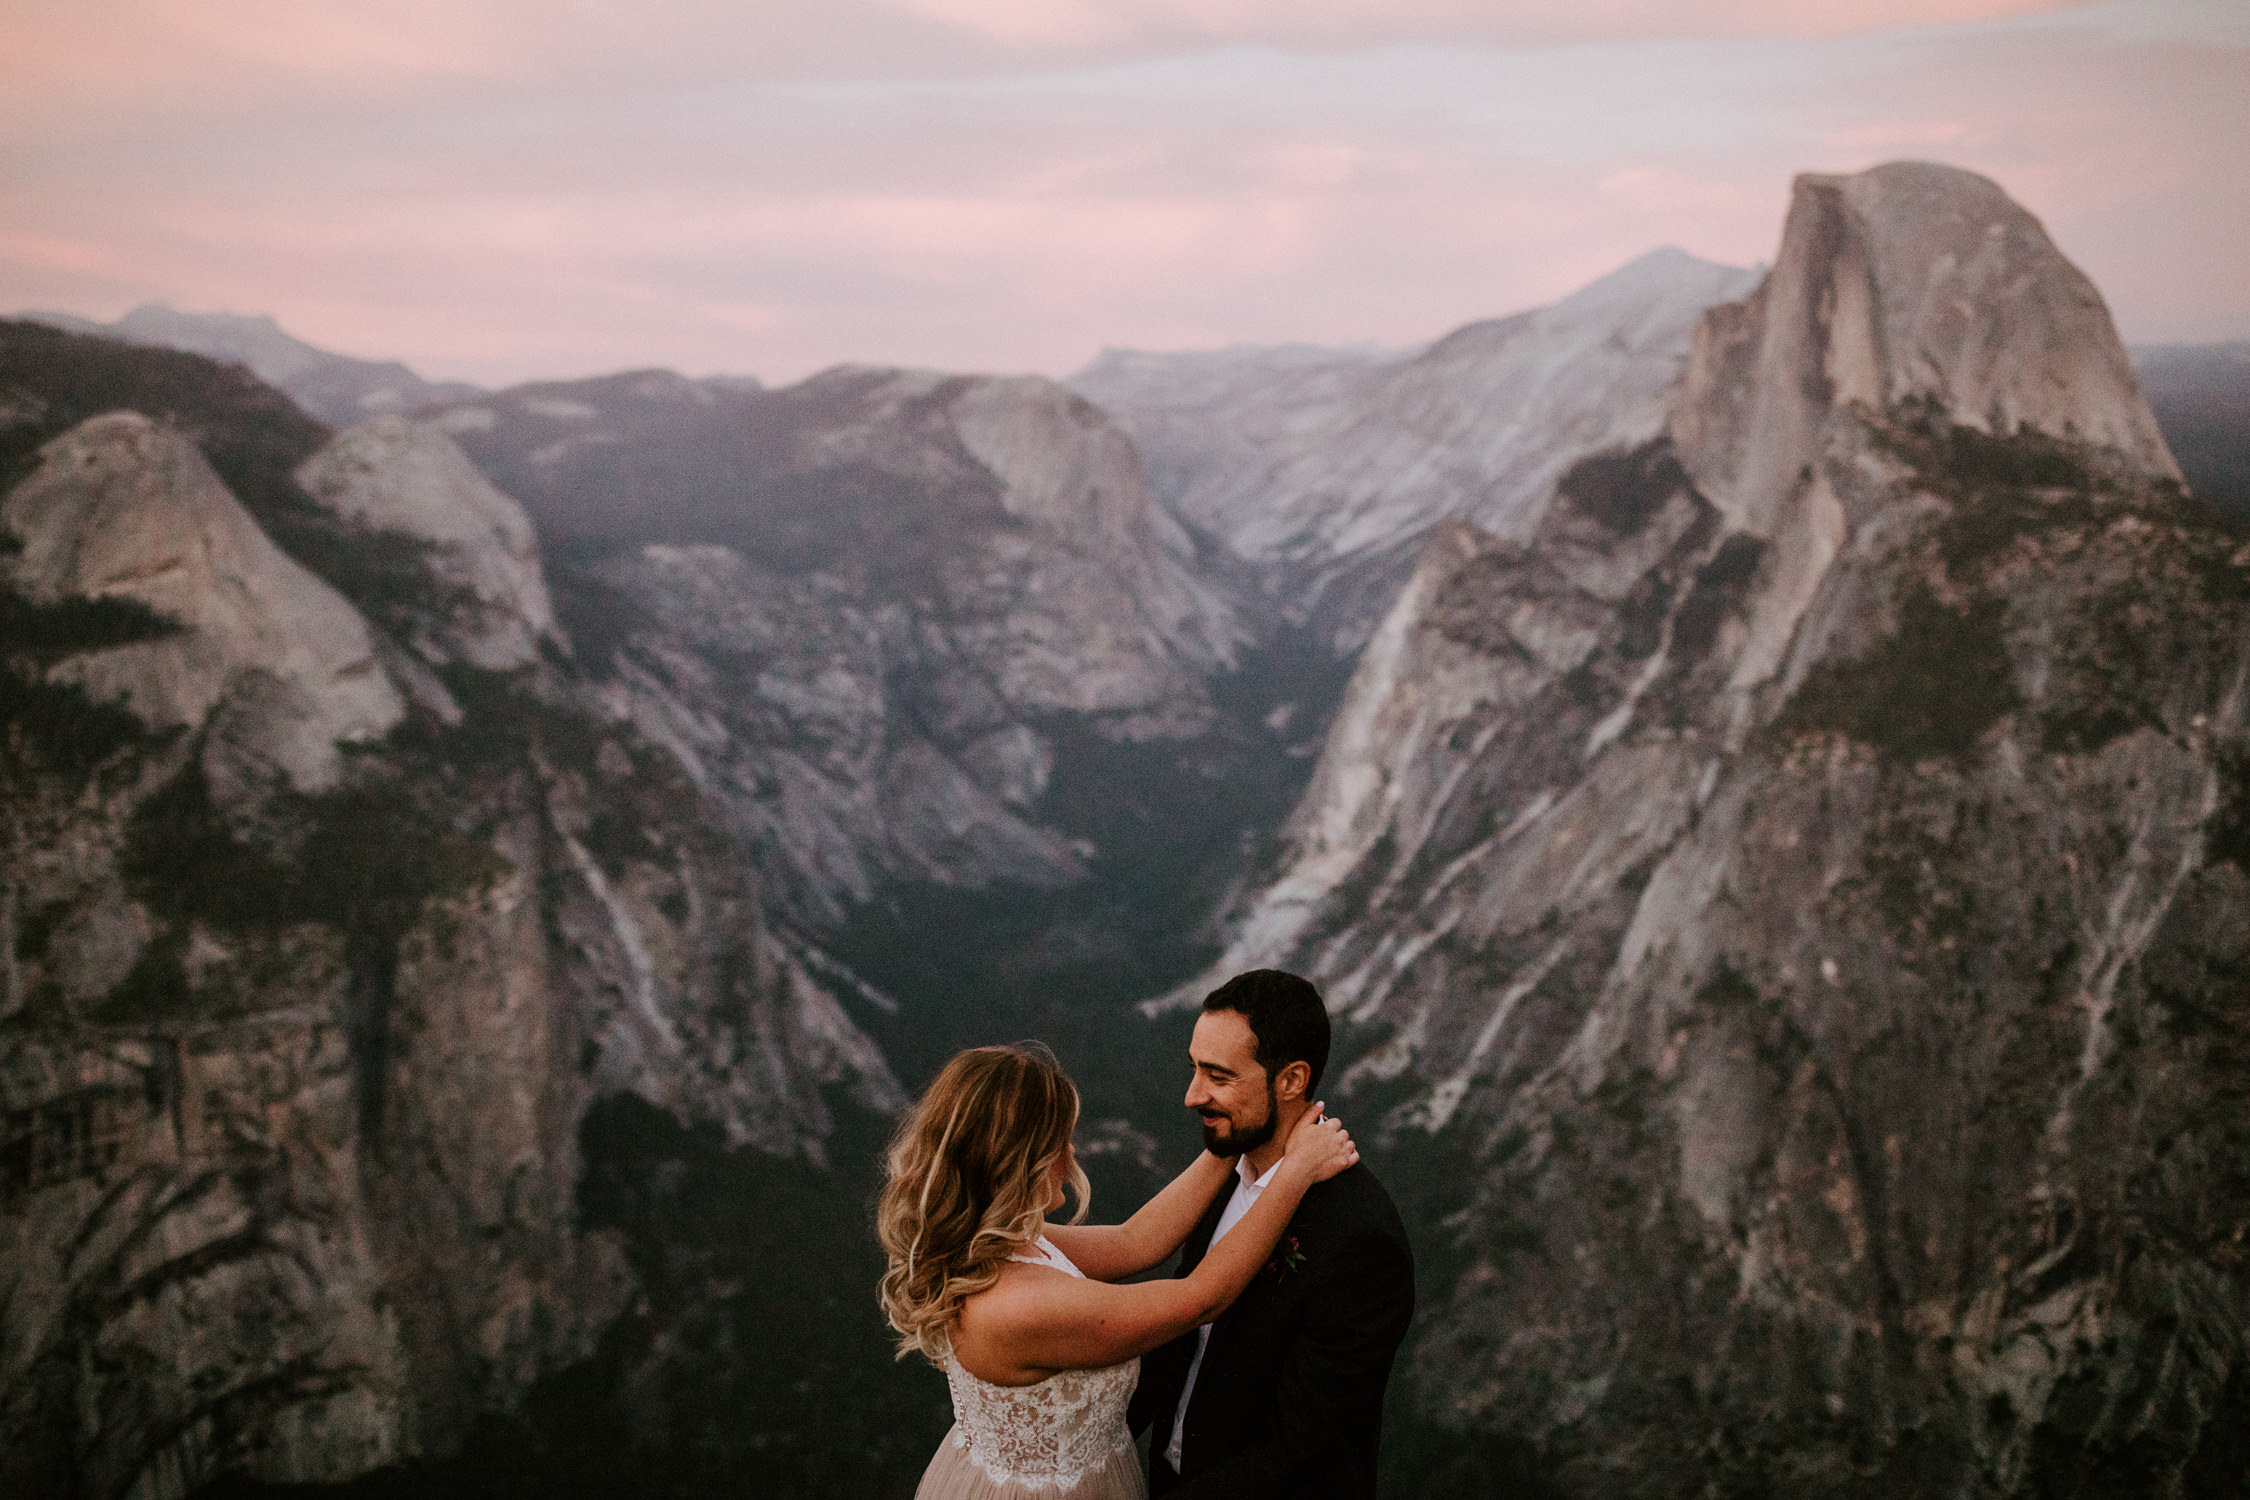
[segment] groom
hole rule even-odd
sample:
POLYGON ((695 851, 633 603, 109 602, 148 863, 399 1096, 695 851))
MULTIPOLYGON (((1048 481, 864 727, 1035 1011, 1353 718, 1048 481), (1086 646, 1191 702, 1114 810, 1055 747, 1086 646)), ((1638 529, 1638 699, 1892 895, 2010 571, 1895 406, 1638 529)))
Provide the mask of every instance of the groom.
MULTIPOLYGON (((1146 1355, 1130 1418, 1135 1432, 1151 1427, 1151 1494, 1182 1500, 1366 1500, 1374 1494, 1382 1402, 1393 1357, 1408 1327, 1414 1300, 1412 1254, 1388 1193, 1363 1164, 1307 1191, 1271 1262, 1218 1320, 1146 1355)), ((1326 1005, 1309 981, 1277 970, 1254 970, 1231 979, 1206 998, 1189 1047, 1194 1073, 1184 1102, 1201 1117, 1206 1147, 1237 1160, 1236 1174, 1183 1245, 1177 1274, 1183 1276, 1247 1213, 1282 1158, 1290 1131, 1313 1106, 1330 1047, 1326 1005)))

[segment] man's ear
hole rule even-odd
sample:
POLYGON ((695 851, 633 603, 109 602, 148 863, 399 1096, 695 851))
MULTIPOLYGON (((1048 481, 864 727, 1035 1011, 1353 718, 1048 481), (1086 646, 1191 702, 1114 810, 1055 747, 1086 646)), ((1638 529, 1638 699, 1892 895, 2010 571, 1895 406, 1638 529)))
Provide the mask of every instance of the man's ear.
POLYGON ((1274 1089, 1277 1099, 1284 1101, 1295 1101, 1303 1098, 1310 1083, 1310 1068, 1307 1062, 1300 1060, 1286 1065, 1274 1075, 1274 1089))

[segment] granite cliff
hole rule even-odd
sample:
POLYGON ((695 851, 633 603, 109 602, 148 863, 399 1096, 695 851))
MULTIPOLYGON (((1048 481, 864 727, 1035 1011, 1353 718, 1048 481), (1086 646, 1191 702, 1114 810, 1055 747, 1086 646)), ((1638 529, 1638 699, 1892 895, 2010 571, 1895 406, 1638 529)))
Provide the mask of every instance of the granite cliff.
POLYGON ((1382 1122, 1382 1156, 1426 1228, 1423 1312, 1407 1363, 1408 1409, 1433 1430, 1413 1456, 1419 1493, 1475 1495, 1506 1481, 1551 1495, 2195 1495, 2239 1492, 2250 1420, 2249 1012, 2242 1001, 2250 917, 2250 545, 2186 496, 2096 292, 1994 184, 1954 169, 1903 163, 1844 178, 1800 177, 1774 270, 1749 298, 1705 313, 1662 433, 1575 465, 1527 535, 1442 525, 1361 660, 1272 872, 1237 906, 1219 972, 1274 962, 1315 976, 1345 1022, 1339 1110, 1382 1122))
POLYGON ((767 924, 757 880, 720 806, 566 653, 525 517, 434 430, 384 424, 334 438, 247 375, 196 358, 0 324, 1 610, 0 1148, 0 1491, 176 1497, 225 1472, 289 1482, 334 1481, 456 1444, 473 1421, 586 1357, 640 1294, 624 1241, 581 1220, 581 1124, 600 1101, 630 1098, 772 1158, 821 1158, 841 1111, 881 1114, 901 1097, 886 1065, 797 947, 767 924))
POLYGON ((1083 880, 1099 848, 1040 812, 1059 763, 1120 746, 1195 746, 1216 727, 1210 679, 1235 665, 1246 635, 1230 597, 1196 571, 1194 544, 1150 496, 1133 448, 1097 410, 1050 381, 843 368, 782 390, 721 390, 657 372, 513 391, 435 415, 572 565, 586 655, 616 682, 630 713, 728 807, 743 842, 761 851, 771 898, 797 922, 828 930, 887 885, 1053 888, 1083 880))
MULTIPOLYGON (((308 1483, 472 1494, 495 1462, 546 1491, 600 1492, 629 1472, 688 1489, 742 1478, 808 1495, 912 1472, 942 1429, 943 1392, 893 1364, 866 1303, 860 1196, 899 1086, 872 1030, 918 1067, 996 1024, 1056 1035, 1036 973, 1106 976, 1117 1019, 1151 961, 1134 926, 1192 929, 1206 864, 1238 853, 1234 818, 1274 818, 1304 771, 1224 688, 1247 648, 1229 597, 1147 490, 1133 449, 1094 408, 1051 382, 846 369, 781 393, 646 374, 502 393, 416 420, 387 415, 332 436, 243 368, 25 325, 0 325, 10 809, 0 899, 10 957, 0 1027, 8 1259, 0 1482, 78 1493, 223 1494, 308 1483), (1287 785, 1246 799, 1239 767, 1262 754, 1287 785), (1119 873, 1142 894, 1120 921, 1119 873)), ((1137 1195, 1155 1142, 1116 1117, 1089 1124, 1088 1159, 1137 1195)))

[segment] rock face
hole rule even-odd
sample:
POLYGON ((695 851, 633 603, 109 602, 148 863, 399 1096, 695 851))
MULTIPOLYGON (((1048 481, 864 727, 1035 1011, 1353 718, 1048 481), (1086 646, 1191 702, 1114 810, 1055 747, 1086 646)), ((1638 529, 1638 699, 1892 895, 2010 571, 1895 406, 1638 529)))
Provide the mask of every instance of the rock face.
POLYGON ((315 460, 322 433, 218 366, 11 324, 0 328, 0 467, 12 484, 0 509, 11 543, 0 600, 0 1240, 0 1489, 11 1494, 183 1496, 222 1472, 281 1482, 338 1480, 453 1445, 477 1415, 511 1407, 542 1377, 585 1357, 638 1293, 619 1241, 580 1224, 580 1123, 598 1102, 628 1095, 763 1153, 819 1159, 841 1109, 887 1112, 901 1097, 882 1058, 814 973, 817 958, 775 933, 728 815, 602 686, 546 659, 503 674, 468 659, 491 635, 457 636, 461 587, 500 578, 521 629, 537 617, 537 574, 509 573, 508 520, 426 437, 395 429, 351 436, 315 460), (146 416, 106 412, 121 399, 195 415, 201 446, 146 416), (402 526, 440 544, 366 559, 360 544, 402 526), (333 511, 288 484, 299 468, 326 485, 333 511), (435 667, 406 643, 466 641, 435 667), (323 580, 273 543, 278 533, 327 571, 323 580))
POLYGON ((0 521, 22 546, 5 568, 7 586, 36 606, 129 601, 172 627, 143 639, 67 657, 48 670, 50 680, 79 684, 97 701, 121 701, 151 727, 200 731, 220 704, 251 694, 263 699, 253 751, 305 792, 325 791, 339 775, 337 745, 375 739, 399 723, 405 704, 378 666, 367 624, 342 596, 278 549, 224 486, 191 442, 138 414, 123 412, 88 420, 45 447, 38 470, 0 501, 0 521))
POLYGON ((1106 353, 1070 384, 1116 416, 1146 455, 1163 497, 1188 523, 1255 567, 1288 611, 1319 621, 1343 652, 1357 651, 1395 597, 1427 532, 1444 518, 1464 519, 1512 540, 1530 535, 1564 471, 1586 454, 1642 444, 1660 433, 1697 319, 1706 307, 1747 293, 1758 275, 1664 249, 1641 258, 1553 306, 1465 327, 1425 348, 1396 356, 1290 349, 1181 355, 1106 353))
POLYGON ((345 433, 306 463, 295 476, 305 490, 338 516, 369 530, 401 537, 427 549, 430 572, 456 592, 456 602, 438 637, 414 643, 432 660, 458 659, 485 670, 507 671, 534 661, 540 639, 557 633, 533 528, 519 505, 490 485, 441 430, 395 417, 379 417, 345 433))
POLYGON ((2180 477, 2095 287, 2053 249, 2038 222, 1987 180, 1939 166, 1902 162, 1848 178, 1801 177, 1774 274, 1747 300, 1698 324, 1689 377, 1692 395, 1675 408, 1671 428, 1684 462, 1734 525, 1765 536, 1783 504, 1800 488, 1801 461, 1818 449, 1820 426, 1839 409, 1921 405, 1951 423, 2003 437, 2027 429, 2113 451, 2152 476, 2180 477))
POLYGON ((1083 878, 1088 854, 1037 812, 1064 743, 1084 734, 1109 743, 1192 742, 1214 723, 1207 677, 1232 663, 1244 635, 1228 596, 1193 570, 1194 544, 1151 500, 1131 445, 1093 407, 1049 381, 844 368, 781 391, 723 390, 656 373, 525 389, 437 415, 473 458, 525 504, 545 536, 578 561, 576 638, 619 683, 623 708, 729 807, 743 839, 765 852, 770 894, 796 921, 827 926, 892 879, 976 889, 1001 884, 1051 886, 1083 878))
POLYGON ((2250 549, 2186 498, 2093 291, 1991 183, 1955 170, 1908 164, 1799 183, 1777 266, 1755 296, 1707 314, 1663 436, 1574 467, 1527 538, 1442 526, 1359 666, 1274 875, 1242 903, 1220 972, 1275 962, 1315 976, 1346 1021, 1331 1098, 1383 1121, 1389 1173, 1444 1221, 1407 1374, 1416 1411, 1462 1444, 1450 1481, 1465 1495, 1509 1472, 1565 1495, 2232 1493, 2250 1409, 2250 1010, 2242 1001, 2250 900, 2250 549))

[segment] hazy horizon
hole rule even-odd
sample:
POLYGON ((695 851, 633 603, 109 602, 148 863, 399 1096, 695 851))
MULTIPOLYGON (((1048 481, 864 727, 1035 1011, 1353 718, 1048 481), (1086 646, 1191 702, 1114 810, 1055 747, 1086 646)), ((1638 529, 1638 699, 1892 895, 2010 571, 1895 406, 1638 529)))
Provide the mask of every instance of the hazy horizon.
POLYGON ((129 0, 99 29, 59 0, 28 0, 2 23, 0 306, 111 321, 141 303, 268 317, 316 347, 491 386, 652 366, 786 382, 839 362, 1068 374, 1106 347, 1197 350, 1242 344, 1417 345, 1462 324, 1552 302, 1660 245, 1737 266, 1771 258, 1794 175, 1924 158, 1983 172, 2030 209, 2101 289, 2129 343, 2203 343, 2250 336, 2250 7, 2199 0, 1846 0, 1812 7, 1728 0, 1683 15, 1652 0, 1495 6, 1458 0, 845 0, 823 7, 685 0, 630 11, 609 1, 246 0, 215 14, 181 0, 129 0))

